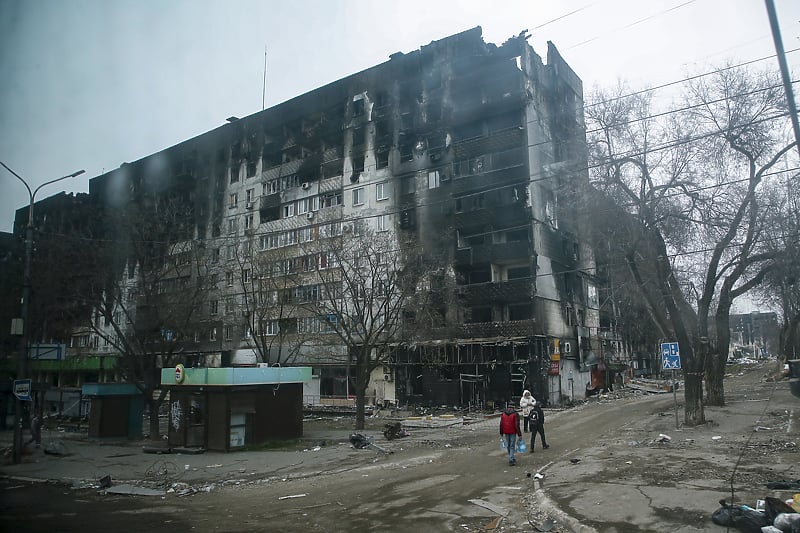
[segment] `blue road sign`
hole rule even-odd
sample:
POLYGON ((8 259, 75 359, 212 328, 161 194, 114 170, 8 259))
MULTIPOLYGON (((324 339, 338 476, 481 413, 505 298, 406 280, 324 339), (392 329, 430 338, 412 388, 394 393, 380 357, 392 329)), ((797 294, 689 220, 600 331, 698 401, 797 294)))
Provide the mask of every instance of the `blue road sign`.
POLYGON ((13 381, 13 393, 19 400, 24 401, 31 401, 32 381, 31 379, 19 379, 13 381))
POLYGON ((678 342, 672 343, 661 343, 662 367, 664 370, 673 369, 681 369, 681 364, 680 360, 679 347, 678 342))

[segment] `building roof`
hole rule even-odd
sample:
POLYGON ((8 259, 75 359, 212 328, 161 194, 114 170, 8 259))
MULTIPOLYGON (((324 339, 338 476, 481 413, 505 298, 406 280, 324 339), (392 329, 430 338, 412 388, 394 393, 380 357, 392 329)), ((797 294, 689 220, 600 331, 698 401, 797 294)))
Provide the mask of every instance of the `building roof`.
POLYGON ((300 383, 309 382, 312 378, 312 367, 237 367, 215 368, 184 368, 181 364, 174 368, 163 368, 161 372, 161 386, 168 386, 233 386, 246 385, 300 383))

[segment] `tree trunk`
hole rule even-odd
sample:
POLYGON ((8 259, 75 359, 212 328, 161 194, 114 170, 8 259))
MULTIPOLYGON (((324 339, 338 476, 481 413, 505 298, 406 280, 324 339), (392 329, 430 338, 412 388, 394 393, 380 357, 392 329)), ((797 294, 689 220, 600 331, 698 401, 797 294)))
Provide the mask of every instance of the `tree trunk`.
POLYGON ((366 393, 366 387, 364 388, 358 387, 358 390, 356 392, 356 409, 355 430, 363 430, 365 427, 365 415, 366 393))
POLYGON ((356 412, 355 429, 359 430, 363 430, 365 426, 366 393, 371 369, 369 365, 365 354, 366 350, 361 346, 356 361, 356 412))
POLYGON ((724 383, 724 375, 728 357, 730 340, 730 299, 721 297, 715 317, 715 328, 717 336, 716 349, 706 354, 705 376, 706 390, 706 404, 716 406, 725 406, 724 383))
POLYGON ((706 404, 716 406, 725 406, 724 382, 725 364, 723 361, 727 358, 728 349, 724 349, 725 355, 713 353, 709 355, 705 370, 706 394, 706 404))
POLYGON ((800 323, 800 313, 799 313, 792 316, 789 320, 785 320, 779 334, 780 351, 780 355, 783 361, 799 358, 796 348, 797 344, 797 338, 798 326, 800 323))
POLYGON ((684 396, 686 404, 684 409, 685 415, 684 424, 689 427, 705 424, 703 400, 703 380, 700 374, 696 372, 687 372, 684 379, 685 387, 684 396))

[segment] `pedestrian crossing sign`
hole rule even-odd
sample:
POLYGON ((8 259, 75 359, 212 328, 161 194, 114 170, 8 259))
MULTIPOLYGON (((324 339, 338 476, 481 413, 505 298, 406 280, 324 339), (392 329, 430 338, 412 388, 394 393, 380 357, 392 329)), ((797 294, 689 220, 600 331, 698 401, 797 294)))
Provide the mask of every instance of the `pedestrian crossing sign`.
POLYGON ((667 370, 672 370, 681 369, 681 364, 680 360, 679 347, 678 343, 661 343, 662 369, 667 370))

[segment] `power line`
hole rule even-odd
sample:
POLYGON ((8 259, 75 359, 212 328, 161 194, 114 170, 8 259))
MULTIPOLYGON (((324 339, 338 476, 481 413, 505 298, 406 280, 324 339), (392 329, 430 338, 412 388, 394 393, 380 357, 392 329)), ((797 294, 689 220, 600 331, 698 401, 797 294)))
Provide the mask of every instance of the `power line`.
MULTIPOLYGON (((584 109, 637 95, 646 93, 672 86, 715 74, 756 63, 777 57, 776 53, 770 55, 729 66, 723 67, 703 73, 686 77, 681 79, 644 89, 627 94, 621 95, 598 102, 586 105, 584 105, 584 109)), ((786 55, 799 51, 800 48, 795 48, 785 52, 786 55)))
POLYGON ((550 20, 542 24, 535 26, 532 30, 536 30, 563 19, 572 15, 580 12, 594 5, 594 3, 590 3, 582 7, 550 20))
POLYGON ((697 0, 689 0, 680 4, 645 17, 620 27, 600 35, 591 38, 566 48, 565 51, 580 47, 612 33, 627 29, 647 21, 683 7, 693 3, 697 0))

